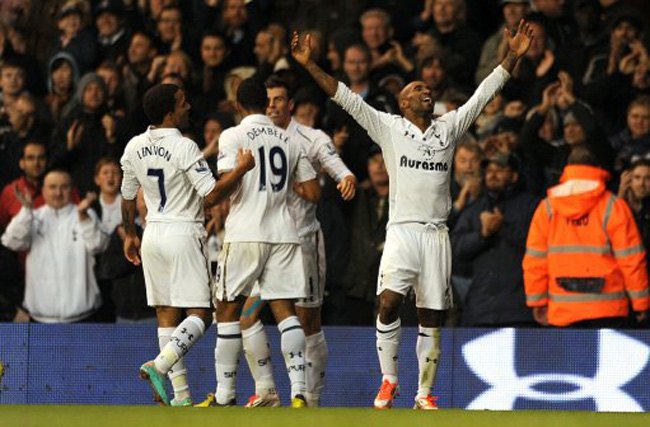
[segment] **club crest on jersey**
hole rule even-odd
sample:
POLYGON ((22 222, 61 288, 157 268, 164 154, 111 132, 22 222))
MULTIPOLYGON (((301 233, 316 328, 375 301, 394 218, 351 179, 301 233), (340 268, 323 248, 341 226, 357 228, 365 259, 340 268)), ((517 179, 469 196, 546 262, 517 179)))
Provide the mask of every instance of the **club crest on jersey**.
POLYGON ((436 152, 432 146, 421 144, 418 148, 419 151, 421 151, 425 160, 430 161, 435 157, 436 152))

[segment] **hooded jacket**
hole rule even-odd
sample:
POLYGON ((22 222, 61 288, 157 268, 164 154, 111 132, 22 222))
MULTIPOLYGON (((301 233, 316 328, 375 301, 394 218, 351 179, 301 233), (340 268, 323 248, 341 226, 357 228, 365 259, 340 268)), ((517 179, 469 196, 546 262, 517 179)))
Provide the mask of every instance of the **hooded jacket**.
POLYGON ((564 326, 580 321, 610 317, 624 317, 628 315, 628 305, 631 300, 634 311, 646 311, 650 306, 645 253, 637 227, 628 205, 605 188, 609 175, 605 170, 589 166, 570 165, 565 168, 560 184, 549 189, 547 198, 542 201, 535 212, 528 235, 526 252, 523 263, 527 305, 531 307, 548 306, 548 320, 551 325, 564 326))

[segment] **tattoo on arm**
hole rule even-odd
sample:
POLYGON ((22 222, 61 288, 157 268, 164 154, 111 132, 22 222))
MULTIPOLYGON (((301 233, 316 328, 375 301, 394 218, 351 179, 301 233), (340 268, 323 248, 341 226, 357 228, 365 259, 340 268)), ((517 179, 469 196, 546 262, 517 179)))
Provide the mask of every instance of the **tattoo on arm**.
POLYGON ((510 51, 508 53, 501 63, 502 67, 511 74, 512 73, 520 58, 518 58, 516 54, 514 52, 510 51))
POLYGON ((122 199, 122 212, 123 226, 125 233, 129 236, 135 236, 136 234, 135 220, 136 210, 136 200, 130 200, 122 199))
POLYGON ((310 60, 305 66, 308 71, 312 76, 318 85, 326 92, 327 96, 332 97, 335 95, 338 87, 338 83, 337 80, 322 70, 317 64, 310 60))

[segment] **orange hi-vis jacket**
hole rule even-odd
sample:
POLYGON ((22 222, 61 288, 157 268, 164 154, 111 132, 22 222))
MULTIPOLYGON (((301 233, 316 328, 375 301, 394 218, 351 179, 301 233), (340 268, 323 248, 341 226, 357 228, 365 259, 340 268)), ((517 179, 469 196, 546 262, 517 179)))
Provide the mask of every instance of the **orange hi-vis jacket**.
POLYGON ((529 231, 523 266, 527 305, 531 307, 548 306, 548 320, 551 325, 564 326, 580 321, 608 317, 624 317, 628 315, 628 301, 632 302, 634 311, 646 311, 650 306, 645 251, 633 216, 626 202, 605 189, 605 182, 610 176, 605 170, 589 166, 570 165, 565 168, 559 185, 549 189, 547 198, 542 201, 535 212, 529 231))

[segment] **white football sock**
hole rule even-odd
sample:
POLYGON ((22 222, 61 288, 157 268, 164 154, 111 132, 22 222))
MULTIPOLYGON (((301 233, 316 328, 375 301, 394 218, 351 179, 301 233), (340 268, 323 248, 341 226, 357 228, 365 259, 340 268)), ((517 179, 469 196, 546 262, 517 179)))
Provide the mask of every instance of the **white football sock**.
POLYGON ((281 348, 285 361, 289 378, 291 383, 291 396, 292 398, 299 394, 305 396, 305 335, 297 316, 290 316, 278 324, 278 328, 281 333, 281 348))
POLYGON ((399 318, 391 324, 385 325, 380 321, 378 316, 376 323, 376 339, 377 350, 379 358, 381 370, 383 377, 382 381, 387 380, 393 384, 398 383, 398 356, 401 333, 401 321, 399 318))
POLYGON ((306 356, 305 360, 306 368, 306 398, 309 407, 316 407, 320 406, 321 393, 325 385, 325 374, 328 357, 328 349, 323 330, 317 333, 306 337, 306 356))
POLYGON ((240 321, 236 322, 227 322, 217 323, 217 339, 215 352, 217 379, 216 401, 220 404, 226 404, 236 397, 236 381, 239 358, 242 350, 242 336, 240 328, 240 321))
MULTIPOLYGON (((177 401, 182 401, 190 397, 189 387, 187 380, 187 369, 182 356, 172 367, 168 372, 168 376, 172 384, 174 392, 174 396, 177 401)), ((173 332, 177 328, 173 327, 158 327, 158 334, 160 351, 169 343, 173 332)))
POLYGON ((242 336, 244 352, 255 383, 255 394, 263 397, 270 393, 275 393, 275 386, 272 368, 270 346, 262 322, 258 320, 254 325, 247 329, 242 331, 242 336))
POLYGON ((419 368, 419 376, 417 397, 423 397, 429 395, 434 384, 437 372, 441 350, 440 341, 440 328, 427 328, 419 325, 419 330, 416 347, 416 351, 419 368))
POLYGON ((180 358, 186 354, 194 343, 198 341, 204 333, 205 327, 204 323, 198 316, 190 315, 175 329, 171 335, 170 340, 163 348, 154 361, 155 367, 160 373, 167 374, 180 358))

